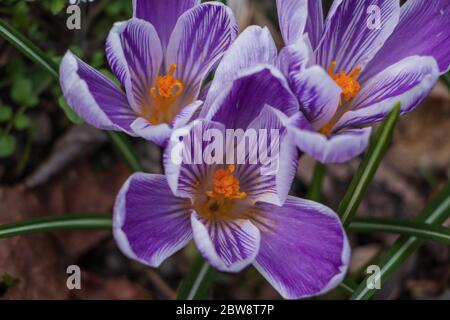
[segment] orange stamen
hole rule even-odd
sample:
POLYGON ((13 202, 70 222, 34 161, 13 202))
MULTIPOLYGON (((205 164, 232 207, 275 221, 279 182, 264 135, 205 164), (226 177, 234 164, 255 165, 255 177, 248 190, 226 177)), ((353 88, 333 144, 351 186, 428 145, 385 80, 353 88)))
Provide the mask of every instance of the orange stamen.
POLYGON ((177 65, 176 64, 172 64, 167 75, 163 76, 159 76, 156 81, 156 86, 151 88, 150 95, 155 99, 166 99, 180 96, 184 89, 183 83, 175 78, 174 75, 177 65))
POLYGON ((340 105, 342 105, 342 99, 348 102, 356 96, 360 92, 361 88, 360 83, 356 80, 363 68, 357 67, 347 75, 343 70, 337 74, 334 71, 337 64, 337 61, 332 61, 328 69, 328 73, 330 76, 338 85, 342 90, 340 105))
POLYGON ((226 170, 222 168, 215 171, 213 181, 214 189, 206 192, 206 195, 211 198, 232 199, 245 199, 248 195, 244 192, 240 192, 240 182, 238 178, 232 175, 235 170, 235 166, 230 164, 226 170))
POLYGON ((177 64, 172 64, 167 74, 163 76, 159 76, 156 81, 155 86, 151 88, 149 93, 152 99, 152 104, 153 108, 147 109, 145 112, 149 114, 146 118, 154 125, 162 123, 170 123, 172 120, 176 111, 173 107, 175 100, 184 92, 184 84, 173 76, 177 67, 177 64))
POLYGON ((337 63, 336 61, 332 61, 328 69, 328 73, 330 76, 342 90, 341 98, 339 102, 339 107, 342 107, 343 103, 343 99, 346 103, 346 107, 342 110, 338 110, 335 116, 325 125, 318 131, 326 136, 330 133, 334 126, 339 120, 345 112, 349 110, 350 106, 349 102, 360 92, 361 88, 360 83, 356 80, 362 70, 362 67, 357 67, 351 71, 348 75, 343 71, 335 74, 335 70, 337 63))

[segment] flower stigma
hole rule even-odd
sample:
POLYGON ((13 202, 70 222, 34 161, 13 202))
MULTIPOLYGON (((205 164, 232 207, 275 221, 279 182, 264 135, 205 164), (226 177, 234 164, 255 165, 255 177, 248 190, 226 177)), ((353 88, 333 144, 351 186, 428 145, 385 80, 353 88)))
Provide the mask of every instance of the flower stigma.
POLYGON ((173 105, 176 99, 184 92, 184 84, 173 76, 177 67, 177 64, 172 64, 167 74, 157 78, 155 86, 151 88, 149 93, 152 100, 152 104, 153 106, 152 111, 148 117, 146 117, 150 123, 155 125, 163 123, 170 123, 173 119, 174 115, 173 105))

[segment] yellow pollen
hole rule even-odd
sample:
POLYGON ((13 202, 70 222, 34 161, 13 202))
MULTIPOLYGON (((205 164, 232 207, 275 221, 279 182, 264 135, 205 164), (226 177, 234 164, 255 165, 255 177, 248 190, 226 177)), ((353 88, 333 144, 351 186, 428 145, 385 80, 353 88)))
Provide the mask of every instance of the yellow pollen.
POLYGON ((227 169, 219 169, 215 171, 213 181, 214 189, 210 191, 206 191, 206 195, 211 198, 232 199, 245 199, 248 195, 244 192, 240 192, 240 182, 238 178, 232 175, 235 170, 235 165, 229 165, 227 169))
POLYGON ((159 76, 156 81, 156 86, 151 88, 150 95, 155 99, 166 99, 180 96, 184 89, 183 83, 174 77, 174 73, 177 67, 177 64, 172 64, 167 75, 163 76, 159 76))
MULTIPOLYGON (((337 74, 334 71, 337 63, 336 61, 332 61, 328 69, 328 73, 331 77, 337 84, 342 90, 342 94, 341 96, 347 103, 356 96, 360 92, 361 88, 359 82, 355 79, 358 77, 362 70, 360 67, 357 67, 353 70, 347 75, 343 70, 337 74)), ((339 105, 342 106, 342 98, 339 105)))

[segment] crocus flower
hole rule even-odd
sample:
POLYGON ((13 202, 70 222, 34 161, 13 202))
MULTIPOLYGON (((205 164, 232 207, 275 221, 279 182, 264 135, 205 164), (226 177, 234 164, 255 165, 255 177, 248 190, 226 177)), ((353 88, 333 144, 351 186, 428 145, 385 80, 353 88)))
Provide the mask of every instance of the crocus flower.
POLYGON ((219 61, 237 34, 237 26, 231 10, 218 2, 209 2, 201 5, 199 0, 135 0, 133 3, 134 17, 126 22, 116 23, 109 34, 106 45, 106 53, 111 69, 125 90, 125 92, 114 83, 69 52, 64 56, 60 69, 61 86, 67 102, 78 115, 88 123, 100 129, 122 131, 134 136, 140 136, 159 144, 164 145, 172 130, 187 123, 201 104, 197 101, 203 81, 219 61))
MULTIPOLYGON (((349 245, 338 217, 332 210, 318 203, 288 196, 288 192, 296 170, 298 156, 296 146, 291 143, 286 128, 289 118, 299 114, 297 100, 290 91, 284 78, 273 66, 260 66, 242 74, 236 79, 222 88, 222 92, 209 108, 212 120, 195 120, 186 127, 174 131, 165 151, 164 162, 166 176, 138 173, 130 177, 119 193, 114 210, 113 229, 115 238, 122 251, 128 256, 154 268, 193 239, 202 256, 214 267, 224 272, 238 272, 251 264, 263 275, 284 298, 293 299, 321 294, 335 287, 343 279, 349 260, 349 245), (232 152, 234 160, 236 153, 235 145, 221 139, 229 128, 246 130, 251 129, 279 130, 279 170, 270 175, 262 174, 262 163, 209 161, 203 156, 201 161, 174 161, 173 154, 181 140, 196 141, 182 148, 184 155, 209 155, 216 157, 219 153, 206 151, 210 141, 222 142, 223 160, 232 152), (202 141, 199 132, 219 132, 202 141), (199 153, 196 147, 199 140, 201 148, 199 153)), ((244 158, 250 159, 250 148, 246 148, 244 158)))
MULTIPOLYGON (((300 105, 300 110, 307 121, 300 121, 290 127, 295 142, 301 150, 323 163, 339 163, 347 161, 362 153, 367 147, 372 129, 367 126, 383 119, 397 102, 401 103, 402 114, 412 111, 428 94, 440 74, 448 70, 450 62, 450 3, 446 1, 420 1, 410 0, 400 9, 399 1, 367 0, 356 1, 351 0, 335 1, 325 22, 323 18, 321 1, 311 0, 278 0, 279 21, 286 46, 279 54, 273 39, 267 28, 252 26, 246 29, 236 40, 225 55, 215 74, 216 82, 211 86, 206 105, 210 104, 221 92, 221 87, 244 69, 260 64, 276 65, 285 76, 300 105), (379 10, 380 22, 372 21, 372 10, 379 10)), ((205 115, 208 111, 203 107, 201 115, 205 115)))
POLYGON ((401 102, 401 115, 410 112, 427 96, 441 74, 449 70, 450 64, 450 2, 446 0, 427 1, 419 0, 408 0, 402 7, 399 0, 335 0, 324 22, 321 1, 309 0, 276 0, 282 34, 287 47, 280 53, 279 64, 284 71, 310 125, 298 130, 296 141, 299 148, 321 162, 342 162, 350 159, 365 149, 369 138, 369 129, 358 129, 383 120, 397 102, 401 102))

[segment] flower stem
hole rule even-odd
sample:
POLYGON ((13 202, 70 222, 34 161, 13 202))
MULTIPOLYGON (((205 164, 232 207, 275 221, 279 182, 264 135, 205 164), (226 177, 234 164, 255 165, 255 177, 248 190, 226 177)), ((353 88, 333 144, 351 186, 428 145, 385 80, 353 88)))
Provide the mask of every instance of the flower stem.
POLYGON ((325 165, 319 162, 316 162, 315 166, 312 180, 306 197, 311 200, 319 202, 321 199, 322 194, 321 194, 323 179, 325 175, 326 171, 326 169, 325 165))
POLYGON ((357 171, 338 208, 338 213, 345 228, 349 226, 363 197, 379 166, 392 140, 393 134, 400 112, 400 105, 398 104, 393 109, 389 115, 379 128, 375 137, 372 142, 357 171))
POLYGON ((210 289, 212 285, 215 274, 216 273, 214 269, 210 267, 208 263, 204 261, 202 257, 198 256, 194 261, 191 266, 186 277, 183 281, 181 285, 177 296, 177 300, 189 300, 206 299, 210 297, 210 289))

